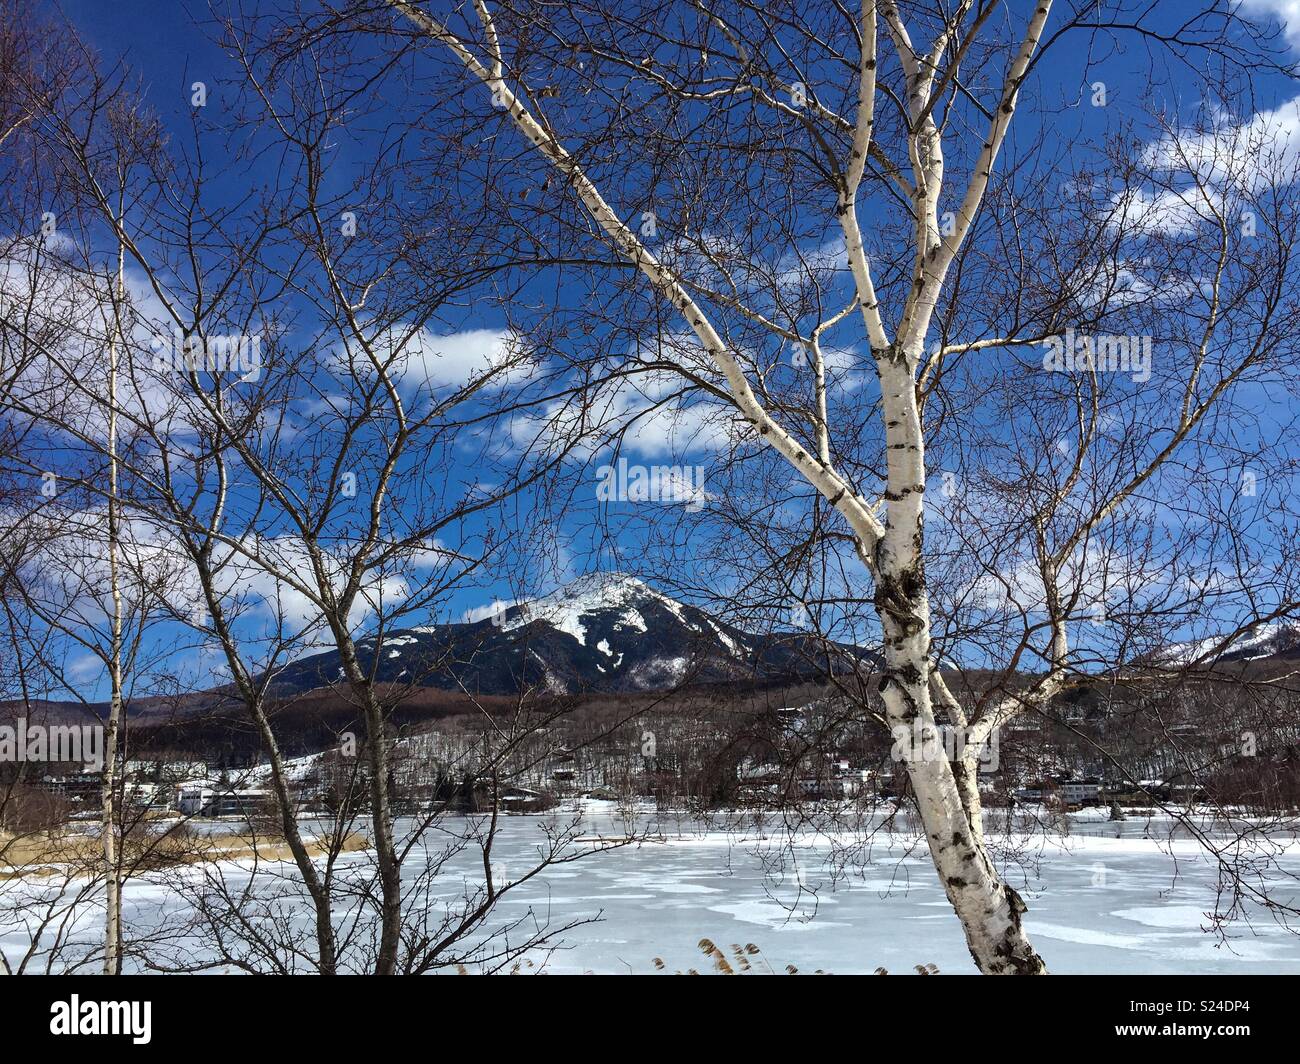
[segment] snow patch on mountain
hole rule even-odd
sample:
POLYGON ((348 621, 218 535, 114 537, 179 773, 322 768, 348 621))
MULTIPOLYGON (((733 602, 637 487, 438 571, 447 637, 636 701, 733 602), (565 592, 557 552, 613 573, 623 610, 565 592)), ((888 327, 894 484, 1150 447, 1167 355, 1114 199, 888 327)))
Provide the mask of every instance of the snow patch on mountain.
MULTIPOLYGON (((725 683, 823 674, 826 666, 826 646, 795 632, 756 634, 742 631, 693 604, 679 602, 627 573, 600 573, 580 578, 551 593, 465 622, 391 631, 381 641, 371 637, 357 642, 366 666, 383 682, 410 676, 425 686, 490 694, 511 694, 530 689, 563 694, 665 689, 684 683, 725 683)), ((336 684, 345 677, 336 653, 326 652, 296 662, 276 678, 285 690, 303 691, 336 684)), ((832 668, 856 668, 864 653, 845 644, 837 653, 832 668)))
POLYGON ((1157 660, 1166 665, 1186 665, 1216 656, 1229 660, 1245 661, 1261 659, 1285 651, 1300 641, 1300 632, 1292 625, 1278 620, 1260 625, 1252 631, 1224 644, 1227 635, 1222 634, 1207 638, 1171 645, 1158 653, 1157 660))
POLYGON ((690 660, 682 655, 669 658, 660 658, 640 663, 631 670, 631 678, 638 686, 648 689, 679 683, 686 675, 690 660))
POLYGON ((733 655, 739 656, 743 653, 742 649, 734 639, 729 635, 715 622, 710 619, 708 622, 710 626, 719 639, 733 655))
POLYGON ((587 626, 583 618, 608 611, 619 611, 614 623, 644 633, 648 628, 645 620, 633 603, 647 599, 661 603, 680 619, 682 615, 681 604, 655 591, 642 581, 628 574, 614 572, 594 574, 577 579, 549 595, 528 601, 512 609, 501 627, 504 632, 516 631, 538 620, 572 636, 582 645, 586 645, 587 626))

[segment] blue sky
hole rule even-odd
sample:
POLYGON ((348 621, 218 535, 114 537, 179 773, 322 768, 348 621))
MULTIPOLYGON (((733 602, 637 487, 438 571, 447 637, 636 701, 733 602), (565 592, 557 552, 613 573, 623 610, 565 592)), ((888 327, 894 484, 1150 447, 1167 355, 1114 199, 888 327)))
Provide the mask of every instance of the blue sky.
MULTIPOLYGON (((1065 149, 1073 140, 1092 141, 1124 119, 1162 109, 1184 123, 1220 102, 1204 100, 1195 77, 1176 63, 1163 64, 1159 86, 1153 91, 1149 77, 1151 53, 1133 41, 1112 49, 1081 33, 1057 46, 1025 91, 1021 117, 1007 155, 1014 157, 1016 139, 1042 136, 1065 149), (1096 82, 1104 83, 1110 101, 1105 109, 1090 105, 1096 82)), ((718 589, 727 586, 726 567, 713 559, 707 571, 695 572, 689 560, 691 539, 679 540, 671 522, 649 528, 644 509, 628 502, 597 506, 595 466, 611 456, 607 450, 589 456, 591 469, 575 473, 575 501, 554 550, 538 552, 536 540, 521 544, 492 575, 457 590, 441 604, 440 619, 456 619, 496 599, 514 599, 519 575, 537 594, 588 570, 616 567, 635 571, 651 580, 668 572, 657 560, 670 555, 679 562, 672 574, 718 589)), ((215 112, 233 101, 222 81, 233 74, 228 58, 211 41, 205 6, 130 2, 107 5, 89 0, 68 0, 60 8, 86 40, 108 60, 121 57, 142 80, 144 96, 179 143, 189 137, 191 83, 202 80, 208 85, 209 105, 215 112)), ((623 452, 631 461, 646 463, 706 464, 718 455, 719 441, 711 422, 688 416, 675 426, 663 417, 653 418, 628 435, 623 452)), ((1263 112, 1285 128, 1300 130, 1291 101, 1298 96, 1296 84, 1276 74, 1254 80, 1251 98, 1239 98, 1221 123, 1230 128, 1263 112)), ((499 306, 472 301, 442 316, 431 336, 477 337, 485 346, 506 326, 499 306)), ((862 361, 864 346, 852 327, 843 332, 843 408, 860 409, 870 404, 876 388, 862 361)), ((573 314, 590 295, 541 270, 516 293, 520 305, 552 299, 573 314)), ((1287 396, 1266 382, 1256 385, 1260 436, 1289 424, 1287 396)), ((339 142, 327 178, 343 188, 350 170, 368 163, 367 141, 339 142)), ((236 202, 258 177, 243 166, 215 175, 212 193, 236 202)), ((1291 15, 1300 41, 1300 12, 1293 0, 1250 0, 1245 6, 1263 17, 1291 15)), ((371 127, 409 121, 415 100, 397 97, 371 116, 371 127)), ((481 475, 472 447, 460 451, 454 476, 468 484, 481 475)), ((870 624, 844 614, 836 636, 869 638, 870 624)), ((590 341, 614 354, 627 339, 605 330, 590 341)), ((188 651, 168 664, 203 668, 188 651)), ((88 692, 103 689, 90 668, 84 672, 88 692)), ((1182 15, 1181 5, 1166 4, 1170 25, 1182 15)), ((1149 146, 1157 135, 1148 125, 1137 127, 1149 146)), ((482 534, 487 523, 468 523, 470 536, 482 534)), ((514 134, 483 130, 484 139, 514 134)), ((421 57, 437 74, 439 59, 421 57)), ((159 639, 177 638, 163 625, 159 639)), ((792 513, 802 506, 797 497, 790 500, 792 513)), ((1242 451, 1250 451, 1254 441, 1244 438, 1242 451)), ((806 255, 819 250, 813 245, 799 248, 806 255)), ((844 562, 852 576, 855 562, 844 562)))

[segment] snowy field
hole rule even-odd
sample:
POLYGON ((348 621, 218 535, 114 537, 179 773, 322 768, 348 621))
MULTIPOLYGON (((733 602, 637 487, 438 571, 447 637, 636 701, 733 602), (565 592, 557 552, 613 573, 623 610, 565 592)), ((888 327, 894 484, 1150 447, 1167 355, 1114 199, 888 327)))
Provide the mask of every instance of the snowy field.
MULTIPOLYGON (((500 920, 529 915, 552 927, 598 916, 599 920, 568 931, 559 950, 532 958, 549 973, 653 973, 660 957, 667 971, 710 968, 696 944, 705 937, 725 948, 752 943, 761 949, 760 969, 793 966, 802 971, 909 973, 918 964, 933 964, 947 974, 972 970, 960 933, 926 855, 909 835, 876 833, 869 847, 848 845, 857 836, 798 836, 792 846, 787 833, 663 823, 662 840, 600 853, 555 868, 507 893, 500 901, 500 920)), ((1206 930, 1218 905, 1216 864, 1192 838, 1168 838, 1168 828, 1142 822, 1102 823, 1099 816, 1072 824, 1070 834, 1012 839, 1018 855, 1005 872, 1030 907, 1025 926, 1052 971, 1068 973, 1300 973, 1300 938, 1262 908, 1248 906, 1218 934, 1206 930)), ((523 816, 503 819, 493 865, 508 879, 531 866, 545 818, 523 816)), ((160 880, 141 879, 130 882, 124 895, 127 926, 149 927, 180 903, 160 880)), ((1300 906, 1300 844, 1289 838, 1269 842, 1271 870, 1255 883, 1270 886, 1278 900, 1300 906)), ((475 862, 465 853, 445 869, 437 888, 449 903, 475 881, 475 862)), ((583 826, 593 836, 615 832, 615 819, 606 812, 590 810, 583 826)), ((228 861, 223 869, 229 887, 248 877, 242 864, 228 861)), ((23 944, 10 928, 0 942, 10 954, 23 944)), ((4 905, 13 906, 16 883, 5 888, 4 905)))

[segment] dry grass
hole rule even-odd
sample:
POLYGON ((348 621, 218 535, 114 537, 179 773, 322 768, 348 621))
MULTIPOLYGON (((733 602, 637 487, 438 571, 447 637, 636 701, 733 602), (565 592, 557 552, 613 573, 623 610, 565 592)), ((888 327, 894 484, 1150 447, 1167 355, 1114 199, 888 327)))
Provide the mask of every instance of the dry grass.
MULTIPOLYGON (((198 833, 183 825, 162 826, 145 824, 128 833, 123 843, 123 865, 128 871, 139 872, 170 866, 252 858, 269 861, 292 860, 292 854, 285 839, 269 834, 251 834, 247 830, 218 833, 198 833)), ((65 828, 51 832, 39 832, 16 836, 0 831, 0 880, 52 874, 97 874, 102 852, 97 837, 65 828)), ((343 839, 341 851, 354 852, 368 848, 365 837, 353 831, 343 839)), ((323 855, 328 848, 324 841, 312 840, 306 847, 313 857, 323 855)))
MULTIPOLYGON (((726 950, 707 938, 702 938, 697 946, 709 962, 709 967, 719 974, 727 975, 760 974, 777 974, 763 956, 759 947, 752 943, 733 944, 726 950)), ((913 970, 920 975, 936 975, 940 972, 935 964, 915 965, 913 970)), ((656 971, 668 971, 668 965, 661 957, 654 957, 653 962, 656 971)), ((785 965, 784 972, 790 975, 801 974, 799 969, 793 965, 785 965)), ((689 968, 684 972, 680 970, 675 974, 700 975, 700 969, 689 968)), ((889 971, 879 966, 873 974, 886 976, 889 971)), ((810 974, 822 975, 828 974, 821 968, 810 974)))

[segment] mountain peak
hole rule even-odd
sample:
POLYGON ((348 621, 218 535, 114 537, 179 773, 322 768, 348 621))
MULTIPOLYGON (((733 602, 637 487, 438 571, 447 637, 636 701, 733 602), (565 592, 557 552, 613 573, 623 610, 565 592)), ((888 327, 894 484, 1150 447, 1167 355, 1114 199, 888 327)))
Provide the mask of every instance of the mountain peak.
MULTIPOLYGON (((677 601, 627 572, 610 571, 584 574, 545 596, 519 603, 479 621, 389 632, 381 639, 359 644, 378 680, 504 696, 535 688, 556 693, 668 690, 684 683, 785 680, 826 674, 827 646, 798 634, 756 635, 740 630, 696 606, 677 601)), ((282 690, 302 691, 338 683, 341 672, 337 654, 328 651, 294 663, 277 677, 282 690)), ((848 646, 837 652, 835 668, 856 668, 865 655, 848 646)))
POLYGON ((565 598, 574 598, 594 596, 604 596, 612 599, 638 594, 658 594, 640 578, 628 573, 619 571, 601 571, 587 574, 577 577, 546 598, 561 596, 565 598))
POLYGON ((1260 624, 1238 636, 1218 635, 1193 641, 1173 644, 1162 649, 1152 656, 1153 660, 1168 666, 1204 663, 1203 659, 1214 657, 1223 661, 1248 661, 1271 657, 1300 657, 1300 627, 1292 621, 1275 621, 1260 624))
POLYGON ((681 608, 675 601, 657 592, 637 577, 619 571, 607 571, 588 574, 574 579, 551 594, 527 601, 511 609, 502 629, 509 631, 526 626, 536 620, 545 621, 555 628, 571 635, 581 643, 585 641, 586 625, 583 618, 601 611, 620 610, 619 622, 644 633, 647 624, 635 607, 636 603, 651 600, 664 604, 677 613, 681 608))

